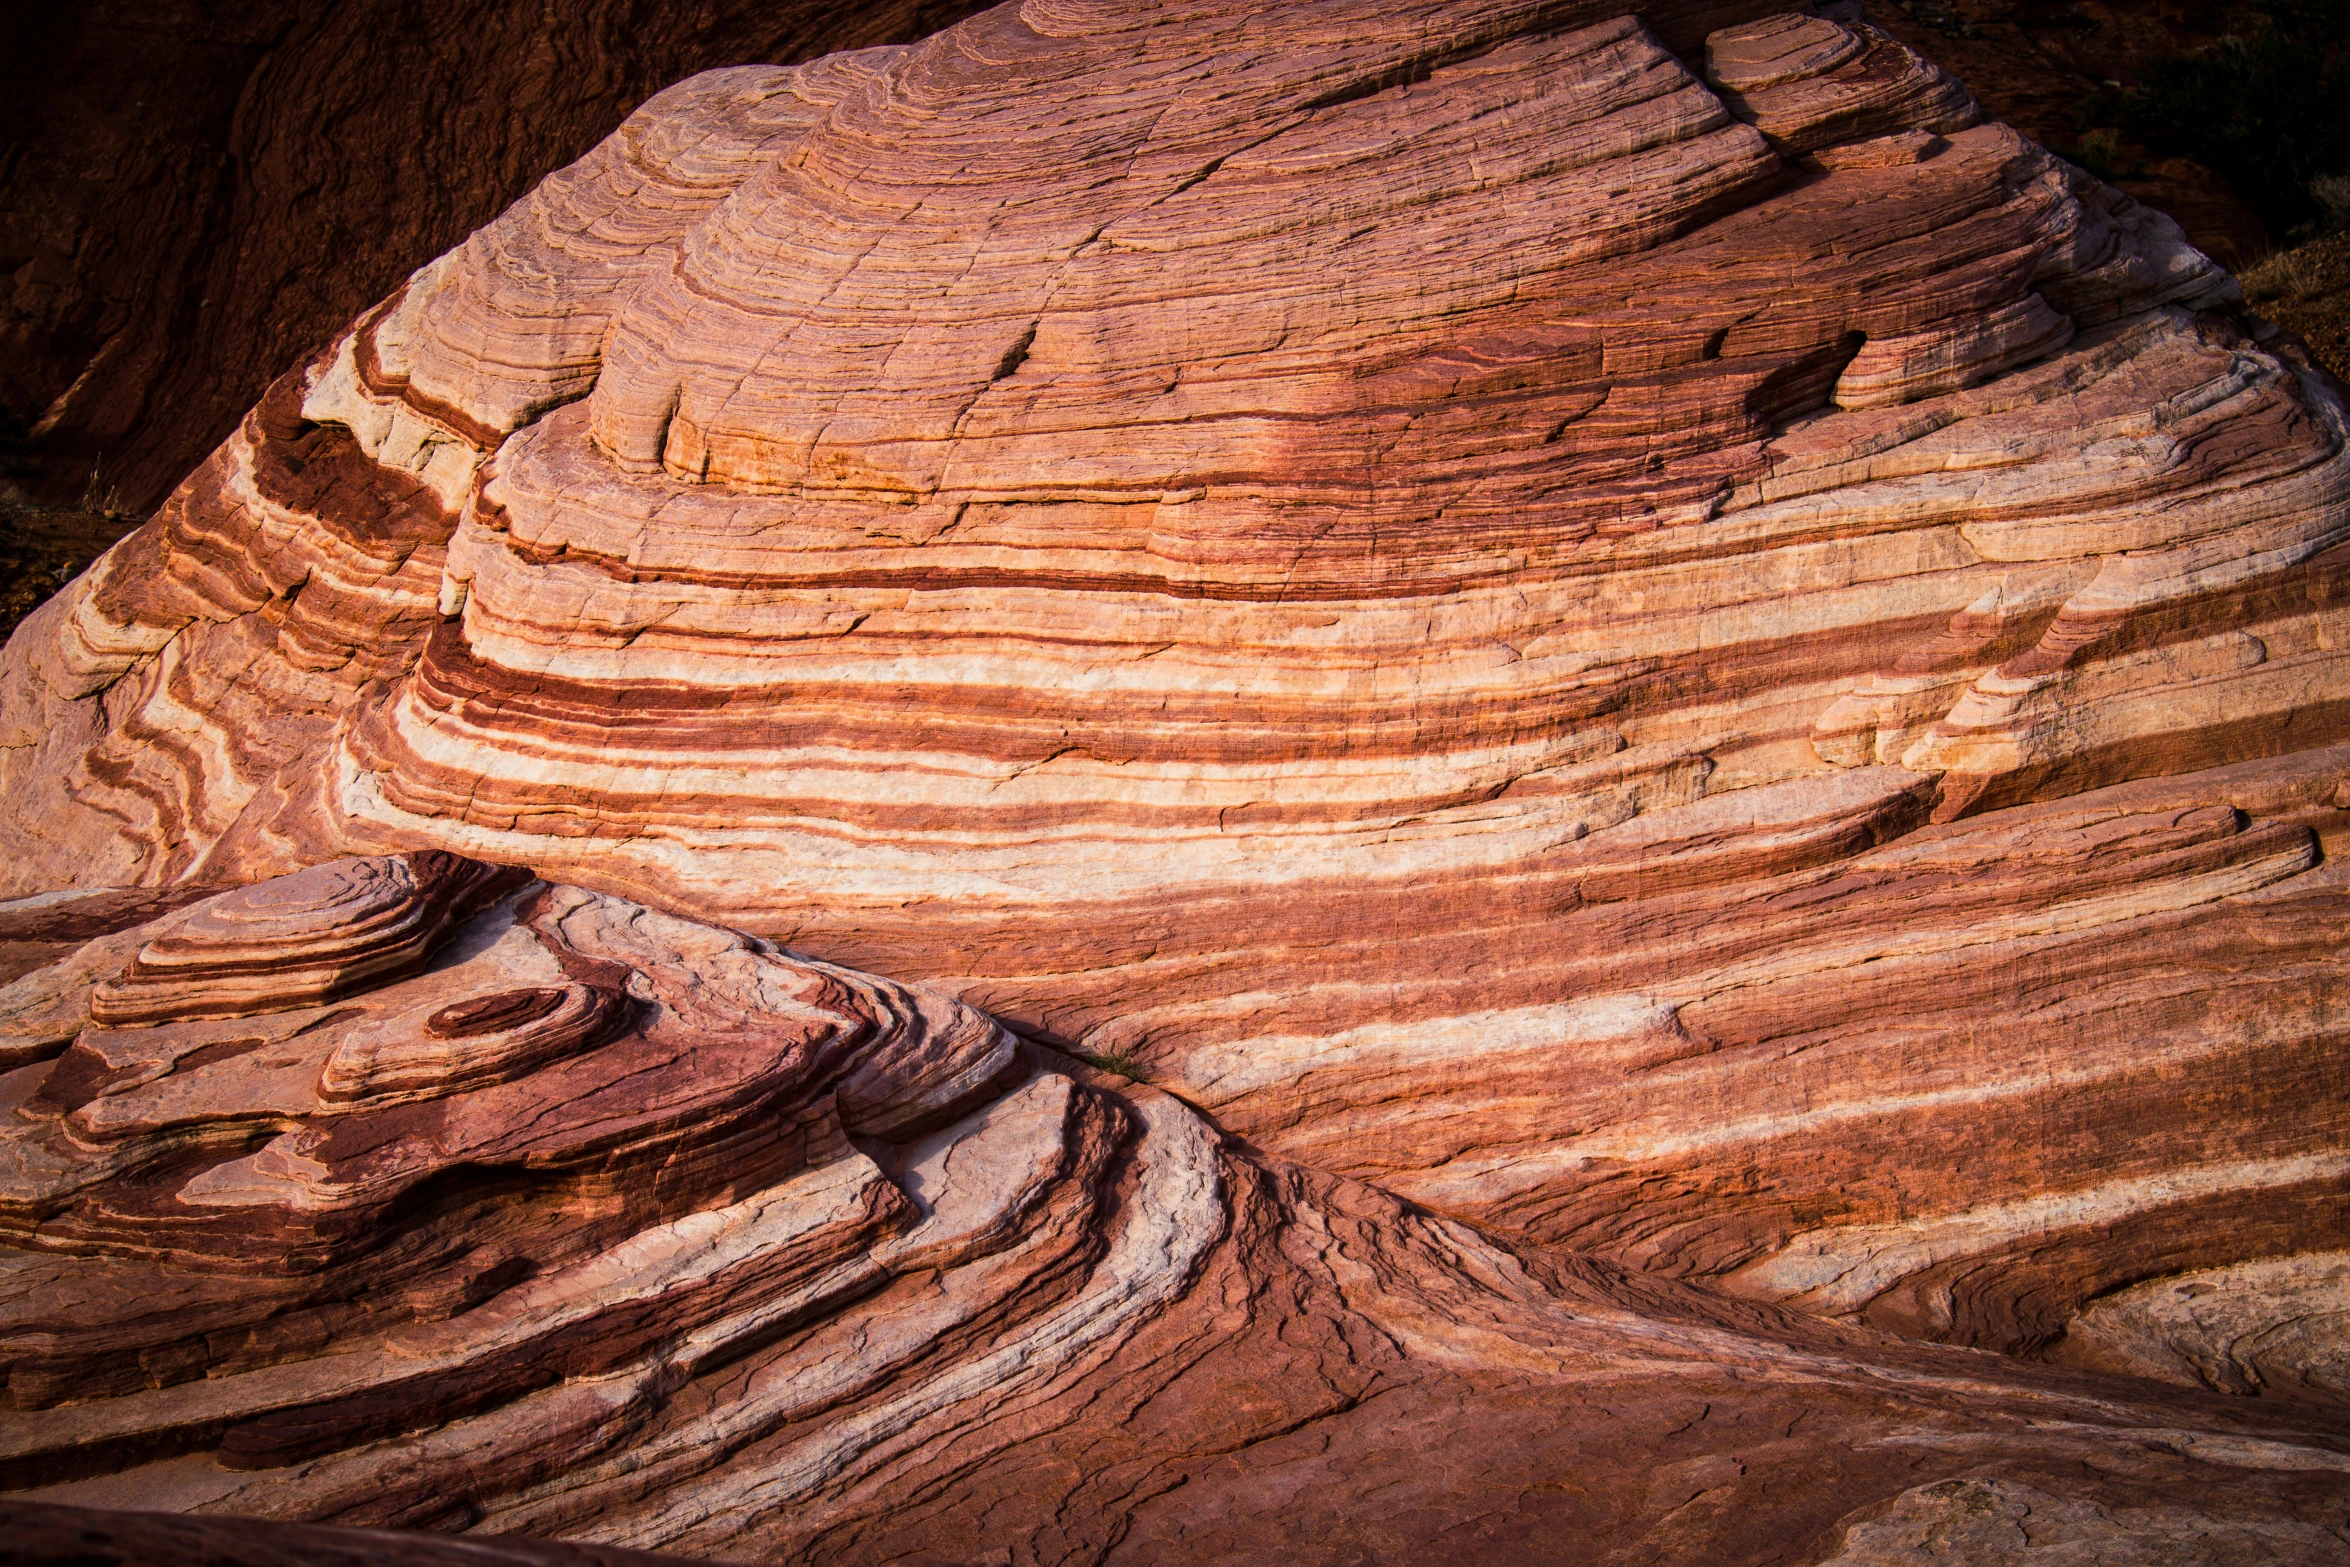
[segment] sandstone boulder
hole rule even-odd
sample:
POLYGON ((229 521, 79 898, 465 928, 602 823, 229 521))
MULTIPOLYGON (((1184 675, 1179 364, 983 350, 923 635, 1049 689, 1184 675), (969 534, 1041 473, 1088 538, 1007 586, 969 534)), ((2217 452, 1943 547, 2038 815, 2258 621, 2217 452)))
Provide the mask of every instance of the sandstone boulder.
POLYGON ((1879 1560, 1916 1534, 2045 1515, 2070 1543, 2208 1534, 2305 1544, 2339 1523, 2342 1203, 2350 1183, 2338 852, 2350 823, 2350 406, 2171 224, 1982 115, 1959 86, 1851 13, 1364 1, 1265 8, 1020 0, 913 46, 683 82, 289 374, 150 524, 24 625, 0 663, 0 775, 26 961, 0 1041, 19 1065, 24 1255, 135 1258, 171 1277, 288 1269, 275 1294, 156 1282, 66 1332, 55 1306, 100 1285, 44 1270, 22 1471, 78 1500, 557 1534, 660 1549, 888 1559, 1007 1533, 1037 1559, 1351 1559, 1452 1547, 1492 1559, 1879 1560), (67 942, 73 888, 126 912, 67 942))

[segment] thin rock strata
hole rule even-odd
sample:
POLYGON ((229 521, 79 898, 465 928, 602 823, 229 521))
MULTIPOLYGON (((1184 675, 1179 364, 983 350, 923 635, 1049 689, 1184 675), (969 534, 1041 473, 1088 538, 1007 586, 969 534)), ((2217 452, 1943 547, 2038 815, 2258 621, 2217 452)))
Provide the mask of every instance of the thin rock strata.
MULTIPOLYGON (((239 1004, 127 1028, 51 1012, 45 1055, 0 1079, 11 1113, 0 1127, 0 1351, 13 1412, 0 1413, 0 1474, 40 1502, 568 1537, 589 1543, 794 1561, 884 1560, 1010 1537, 1024 1560, 1301 1560, 1425 1541, 1428 1515, 1469 1521, 1493 1558, 1579 1560, 1593 1528, 1712 1561, 1765 1560, 1798 1543, 1874 1548, 1918 1512, 1918 1471, 2090 1520, 2161 1532, 2170 1488, 2228 1489, 2219 1522, 2248 1539, 2347 1546, 2326 1525, 2350 1497, 2350 1458, 2308 1417, 1904 1344, 1477 1232, 1354 1182, 1266 1159, 1175 1097, 1019 1041, 976 1010, 711 925, 438 853, 339 861, 207 900, 121 934, 115 952, 251 953, 250 910, 269 910, 270 957, 247 962, 239 1004), (426 959, 318 994, 316 967, 402 892, 438 883, 466 893, 418 900, 426 959), (1832 1438, 1794 1436, 1825 1413, 1832 1438)), ((59 993, 40 970, 0 993, 0 1011, 59 993)))
POLYGON ((1983 116, 1961 86, 1843 9, 1022 0, 914 45, 685 81, 287 375, 151 522, 25 624, 0 660, 0 954, 19 1332, 11 1474, 79 1501, 529 1533, 692 1552, 879 1561, 1003 1537, 1036 1559, 1335 1560, 1437 1549, 1501 1559, 1894 1560, 1962 1534, 1988 1553, 2192 1538, 2323 1561, 2345 1520, 2343 1203, 2350 1181, 2338 853, 2350 828, 2350 404, 2167 222, 1983 116))

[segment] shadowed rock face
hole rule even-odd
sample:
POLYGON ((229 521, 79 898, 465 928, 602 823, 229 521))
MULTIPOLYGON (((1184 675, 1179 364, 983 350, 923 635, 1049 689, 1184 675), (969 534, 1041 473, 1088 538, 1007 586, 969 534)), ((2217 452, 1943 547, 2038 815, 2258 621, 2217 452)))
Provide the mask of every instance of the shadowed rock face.
POLYGON ((0 937, 41 967, 11 990, 28 1246, 285 1283, 38 1333, 23 1471, 83 1500, 559 1534, 698 1553, 953 1553, 1001 1533, 1041 1559, 1339 1560, 1453 1547, 1502 1559, 1890 1559, 1941 1529, 2077 1543, 2206 1534, 2298 1551, 2339 1522, 2345 1079, 2340 982, 2350 459, 2343 401, 2164 220, 1989 122, 1956 83, 1859 21, 1746 9, 1320 4, 1267 10, 1026 0, 914 45, 682 82, 286 377, 150 524, 24 625, 0 666, 7 889, 111 888, 66 940, 75 898, 0 910, 0 937), (930 985, 902 991, 770 944, 930 985), (189 908, 140 900, 260 881, 189 908))
POLYGON ((461 239, 552 168, 593 145, 649 94, 694 71, 748 61, 794 62, 833 50, 914 39, 977 9, 969 0, 669 0, 354 0, 326 7, 289 0, 33 0, 0 17, 0 86, 15 115, 0 137, 0 272, 0 450, 10 478, 42 501, 148 513, 288 363, 324 341, 423 258, 461 239))

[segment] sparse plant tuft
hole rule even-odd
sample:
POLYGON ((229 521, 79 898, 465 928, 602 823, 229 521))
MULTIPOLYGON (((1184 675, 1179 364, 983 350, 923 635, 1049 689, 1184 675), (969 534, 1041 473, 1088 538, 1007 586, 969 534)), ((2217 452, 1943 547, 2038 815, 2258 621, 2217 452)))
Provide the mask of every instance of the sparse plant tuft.
POLYGON ((1080 1053, 1079 1058, 1099 1070, 1129 1079, 1136 1082, 1147 1083, 1151 1081, 1151 1070, 1148 1064, 1129 1049, 1098 1053, 1080 1053))

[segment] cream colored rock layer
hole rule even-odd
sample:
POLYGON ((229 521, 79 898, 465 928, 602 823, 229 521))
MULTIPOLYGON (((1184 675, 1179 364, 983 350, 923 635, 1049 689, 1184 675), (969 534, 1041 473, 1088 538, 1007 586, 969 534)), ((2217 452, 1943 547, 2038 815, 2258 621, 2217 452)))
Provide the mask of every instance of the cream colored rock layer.
MULTIPOLYGON (((793 1562, 903 1562, 1004 1534, 1040 1561, 1285 1560, 1427 1540, 1453 1560, 1538 1560, 1613 1539, 1684 1561, 1900 1543, 1959 1485, 1995 1495, 1959 1521, 1998 1526, 2019 1501, 2094 1538, 2181 1549, 2226 1529, 2259 1542, 2321 1542, 2350 1488, 2350 1463, 2308 1408, 2223 1405, 2158 1385, 1987 1359, 1750 1305, 1438 1217, 1370 1187, 1265 1157, 1176 1096, 1015 1041, 972 1008, 704 923, 435 852, 335 862, 212 897, 68 952, 47 981, 0 988, 0 1021, 44 1020, 37 1055, 0 1077, 1 1490, 50 1502, 272 1519, 476 1529, 793 1562), (241 965, 236 1013, 105 1028, 73 979, 152 954, 241 965), (423 947, 320 1000, 315 971, 400 912, 423 947), (2225 1518, 2167 1506, 2177 1490, 2226 1487, 2225 1518), (1493 1512, 1519 1515, 1463 1546, 1457 1520, 1493 1512), (597 998, 590 1028, 565 1009, 579 992, 597 998)), ((1487 1020, 1521 1053, 1545 1037, 1619 1043, 1673 1036, 1671 1012, 1646 998, 1487 1020)), ((1334 1069, 1439 1065, 1426 1040, 1355 1040, 1324 1054, 1334 1069)), ((1223 1086, 1268 1088, 1284 1056, 1272 1041, 1223 1086)), ((22 919, 74 919, 72 898, 0 911, 22 919)))
POLYGON ((937 980, 1041 1039, 1129 1061, 1261 1145, 1507 1230, 1917 1335, 2037 1352, 2095 1299, 2146 1274, 2331 1246, 2343 1182, 2338 947, 2350 472, 2342 391, 2255 318, 2172 225, 1980 115, 1952 81, 1865 24, 1720 6, 1610 15, 1495 3, 1098 8, 1027 0, 905 50, 683 83, 289 377, 157 518, 21 630, 0 667, 7 890, 262 876, 351 850, 445 847, 739 923, 882 971, 937 980))

